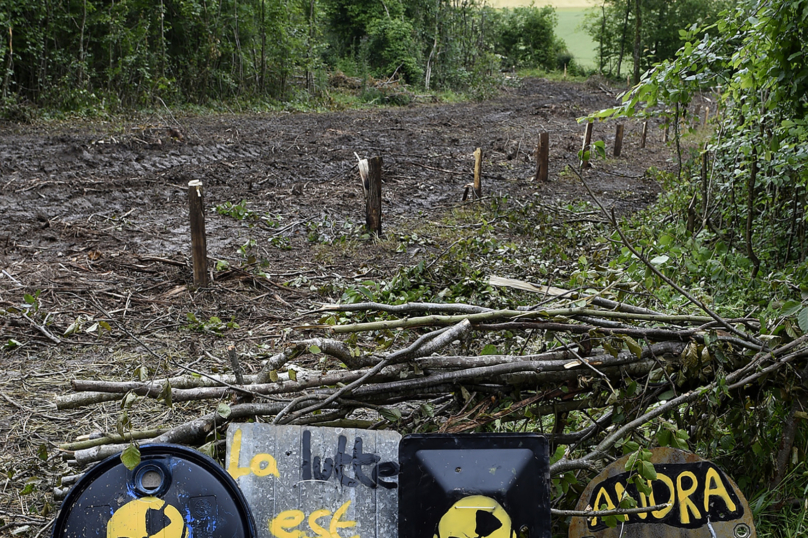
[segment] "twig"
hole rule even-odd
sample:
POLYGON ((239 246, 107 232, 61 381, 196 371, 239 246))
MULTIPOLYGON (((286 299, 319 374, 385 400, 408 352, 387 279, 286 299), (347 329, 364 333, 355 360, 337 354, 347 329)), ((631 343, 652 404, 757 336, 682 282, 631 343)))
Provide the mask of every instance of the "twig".
POLYGON ((349 394, 352 390, 361 385, 368 379, 380 372, 385 366, 412 359, 419 355, 427 355, 451 342, 469 330, 471 326, 468 320, 464 320, 453 327, 436 331, 422 336, 406 349, 392 353, 357 380, 338 390, 321 403, 306 408, 292 416, 290 421, 302 415, 319 409, 331 403, 344 395, 349 394))
POLYGON ((97 309, 109 319, 111 319, 116 325, 121 330, 131 338, 137 342, 151 355, 155 358, 161 361, 167 361, 176 367, 188 372, 205 377, 219 384, 227 387, 235 391, 245 394, 253 394, 252 392, 228 383, 222 381, 209 374, 193 369, 179 363, 171 357, 162 357, 152 350, 148 345, 133 334, 101 307, 97 302, 94 297, 90 296, 90 301, 96 309, 97 309))
POLYGON ((53 335, 43 326, 38 325, 35 321, 28 316, 27 313, 23 313, 22 316, 33 325, 36 329, 50 340, 56 344, 61 344, 61 340, 53 335))
POLYGON ((703 323, 707 320, 712 319, 703 316, 638 314, 625 312, 605 311, 583 308, 566 308, 538 311, 498 310, 465 315, 434 315, 397 320, 381 321, 334 326, 326 325, 308 326, 307 328, 331 329, 336 334, 423 326, 452 325, 464 320, 474 323, 503 319, 526 319, 560 317, 597 316, 608 318, 655 322, 680 322, 703 323))
POLYGON ((611 213, 608 212, 577 170, 572 166, 567 167, 574 172, 590 195, 620 236, 623 243, 639 260, 657 276, 680 293, 728 330, 743 339, 765 348, 765 345, 759 340, 737 329, 721 317, 714 312, 702 302, 683 288, 679 286, 655 267, 646 257, 636 250, 632 243, 627 238, 617 222, 613 207, 611 213))
POLYGON ((616 515, 623 515, 640 514, 663 509, 671 506, 670 502, 657 505, 624 509, 618 509, 598 511, 598 510, 583 511, 569 510, 551 509, 551 515, 562 517, 598 517, 616 515))

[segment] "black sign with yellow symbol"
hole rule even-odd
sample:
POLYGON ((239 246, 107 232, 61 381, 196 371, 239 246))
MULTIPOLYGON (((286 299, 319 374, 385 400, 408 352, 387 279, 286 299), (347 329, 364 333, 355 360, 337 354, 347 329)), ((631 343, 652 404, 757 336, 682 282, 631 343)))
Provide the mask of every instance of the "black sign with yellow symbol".
POLYGON ((454 435, 433 434, 429 435, 411 435, 403 438, 399 447, 399 538, 549 538, 551 534, 548 443, 544 437, 533 434, 476 434, 454 435))
POLYGON ((639 490, 631 479, 632 473, 625 470, 630 454, 605 468, 585 489, 577 505, 576 510, 615 510, 626 495, 632 497, 639 508, 666 505, 656 510, 614 518, 599 517, 573 518, 569 532, 569 538, 616 538, 620 537, 699 538, 755 538, 756 534, 750 509, 744 497, 733 481, 714 464, 691 453, 676 449, 664 447, 653 449, 651 459, 657 479, 646 481, 645 492, 639 490))
POLYGON ((96 465, 78 481, 66 498, 54 526, 52 538, 252 538, 257 534, 248 505, 233 479, 212 459, 196 451, 184 447, 171 445, 148 445, 141 447, 141 463, 132 470, 127 469, 116 455, 96 465))

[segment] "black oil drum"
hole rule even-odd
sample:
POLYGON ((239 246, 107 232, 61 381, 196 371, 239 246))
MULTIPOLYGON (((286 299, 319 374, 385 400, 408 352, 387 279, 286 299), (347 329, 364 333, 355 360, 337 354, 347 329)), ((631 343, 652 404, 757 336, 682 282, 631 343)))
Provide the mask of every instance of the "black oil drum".
POLYGON ((235 482, 214 460, 196 451, 177 445, 147 445, 140 447, 141 461, 133 470, 126 469, 119 456, 113 456, 96 465, 77 482, 64 501, 52 533, 53 538, 250 538, 256 535, 254 522, 247 503, 235 482))

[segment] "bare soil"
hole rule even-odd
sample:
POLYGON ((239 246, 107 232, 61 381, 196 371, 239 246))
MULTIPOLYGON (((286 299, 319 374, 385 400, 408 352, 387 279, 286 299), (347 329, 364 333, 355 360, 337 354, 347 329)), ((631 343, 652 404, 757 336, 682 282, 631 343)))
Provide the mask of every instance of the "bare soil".
MULTIPOLYGON (((47 526, 56 504, 49 493, 60 475, 73 473, 56 445, 95 431, 115 432, 116 403, 69 411, 56 411, 53 397, 69 393, 72 378, 132 379, 141 364, 162 375, 177 371, 170 363, 153 360, 144 345, 173 360, 211 372, 226 370, 224 346, 234 343, 244 353, 246 370, 258 369, 260 359, 286 338, 302 314, 327 298, 319 293, 332 280, 380 279, 405 265, 434 260, 452 241, 445 235, 418 248, 394 249, 387 241, 360 240, 353 248, 334 248, 333 239, 364 222, 364 198, 354 157, 383 156, 383 225, 387 239, 415 230, 420 222, 435 221, 459 203, 472 175, 474 148, 483 148, 483 195, 555 204, 585 199, 585 191, 575 176, 561 170, 577 161, 583 127, 575 119, 615 104, 615 97, 599 86, 531 79, 493 100, 477 103, 429 104, 317 114, 230 115, 175 118, 169 115, 147 125, 93 123, 65 126, 0 126, 0 347, 0 470, 8 476, 0 494, 0 534, 28 525, 22 536, 32 536, 47 526), (187 183, 202 180, 207 210, 207 246, 212 265, 221 262, 209 289, 193 290, 191 284, 187 183), (550 182, 534 182, 536 140, 543 129, 550 132, 550 182), (212 316, 239 323, 223 337, 187 330, 189 311, 205 322, 212 316), (216 212, 215 206, 243 201, 258 219, 243 221, 216 212), (108 319, 101 309, 115 319, 109 332, 93 323, 108 319), (79 332, 63 336, 77 319, 83 323, 79 332), (40 292, 34 304, 26 306, 24 295, 40 292), (127 327, 139 344, 118 327, 127 327), (268 277, 255 276, 259 267, 268 277)), ((655 201, 660 187, 644 174, 649 167, 671 169, 671 150, 662 143, 660 126, 650 126, 646 149, 639 149, 641 124, 627 123, 622 157, 598 162, 586 177, 598 195, 622 214, 635 211, 655 201)), ((136 425, 176 423, 199 413, 199 407, 177 405, 169 409, 144 403, 133 418, 136 425)), ((594 140, 603 139, 611 153, 614 125, 596 124, 594 140)))

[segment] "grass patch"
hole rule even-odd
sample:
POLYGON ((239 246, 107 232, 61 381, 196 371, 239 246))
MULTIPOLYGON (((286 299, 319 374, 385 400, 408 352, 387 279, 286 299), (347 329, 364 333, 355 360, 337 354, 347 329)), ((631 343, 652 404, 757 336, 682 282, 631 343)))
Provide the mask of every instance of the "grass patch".
POLYGON ((589 68, 596 68, 597 60, 595 49, 595 43, 590 36, 583 31, 580 27, 588 8, 557 8, 558 24, 556 28, 556 34, 565 41, 568 49, 573 55, 579 66, 589 68))

